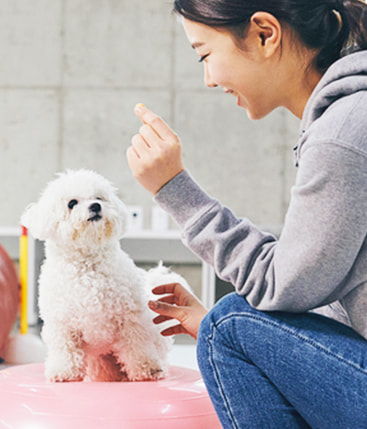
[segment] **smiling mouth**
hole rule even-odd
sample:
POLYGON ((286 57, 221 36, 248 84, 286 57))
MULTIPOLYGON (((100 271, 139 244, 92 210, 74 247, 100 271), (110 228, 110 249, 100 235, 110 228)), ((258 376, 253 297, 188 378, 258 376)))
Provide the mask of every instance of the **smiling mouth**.
POLYGON ((101 217, 103 216, 98 215, 100 214, 95 214, 95 215, 89 218, 88 221, 89 223, 89 221, 94 222, 98 221, 103 218, 101 217))
POLYGON ((223 88, 224 92, 227 94, 235 95, 235 92, 233 90, 225 88, 223 88))

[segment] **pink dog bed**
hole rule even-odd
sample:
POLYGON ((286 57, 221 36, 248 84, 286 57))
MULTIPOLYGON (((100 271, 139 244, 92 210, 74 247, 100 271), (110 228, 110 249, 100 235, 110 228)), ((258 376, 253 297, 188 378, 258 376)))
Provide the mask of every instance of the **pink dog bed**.
POLYGON ((17 273, 13 261, 1 245, 0 246, 0 358, 4 355, 4 351, 11 331, 15 322, 19 306, 19 285, 17 273))

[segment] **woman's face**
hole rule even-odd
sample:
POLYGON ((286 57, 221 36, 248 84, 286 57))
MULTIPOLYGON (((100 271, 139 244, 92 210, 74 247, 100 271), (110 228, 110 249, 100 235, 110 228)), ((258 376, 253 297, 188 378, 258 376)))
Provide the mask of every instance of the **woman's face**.
POLYGON ((206 25, 183 19, 183 24, 188 40, 196 51, 204 65, 204 77, 206 86, 211 87, 221 86, 225 92, 236 97, 238 105, 245 109, 250 119, 259 119, 265 116, 280 105, 279 92, 277 83, 277 72, 274 66, 274 62, 263 56, 257 49, 259 42, 257 35, 252 34, 251 27, 246 37, 246 50, 240 49, 229 32, 215 29, 206 25))

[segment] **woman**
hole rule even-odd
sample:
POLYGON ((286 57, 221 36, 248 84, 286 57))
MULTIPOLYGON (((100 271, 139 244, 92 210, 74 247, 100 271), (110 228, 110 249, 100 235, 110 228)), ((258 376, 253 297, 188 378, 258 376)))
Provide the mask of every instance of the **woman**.
POLYGON ((359 0, 337 1, 327 0, 176 0, 174 9, 180 15, 188 39, 204 64, 206 86, 219 86, 236 97, 238 105, 244 108, 251 119, 260 119, 279 106, 284 106, 302 120, 302 131, 296 151, 298 171, 282 233, 278 240, 257 228, 246 219, 238 219, 226 208, 205 193, 182 166, 180 140, 161 119, 141 104, 134 110, 144 123, 127 152, 129 164, 136 179, 154 195, 156 200, 182 226, 184 242, 202 258, 214 266, 218 275, 235 286, 236 292, 225 297, 207 314, 200 302, 177 285, 163 285, 154 290, 157 295, 168 294, 149 305, 159 314, 156 324, 173 317, 181 323, 174 328, 163 331, 164 336, 185 331, 198 339, 197 351, 199 366, 214 406, 224 428, 367 428, 367 112, 367 5, 359 0))

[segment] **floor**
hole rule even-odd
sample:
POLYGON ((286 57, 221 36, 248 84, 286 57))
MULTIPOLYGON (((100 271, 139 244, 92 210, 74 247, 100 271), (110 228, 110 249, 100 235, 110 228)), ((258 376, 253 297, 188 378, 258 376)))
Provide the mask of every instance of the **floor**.
POLYGON ((196 345, 194 340, 187 336, 176 337, 176 340, 172 350, 169 355, 168 360, 170 365, 175 366, 180 366, 198 370, 198 367, 196 357, 196 345))

